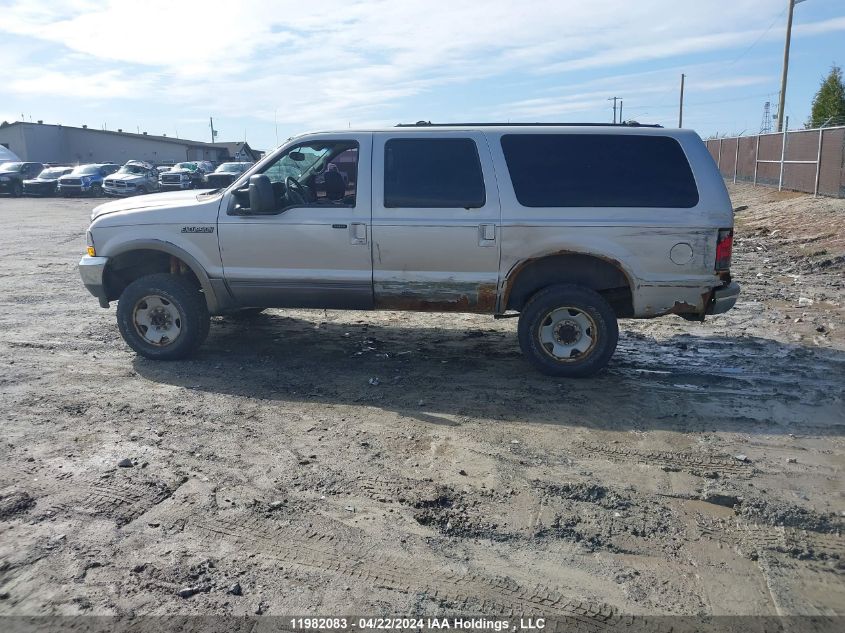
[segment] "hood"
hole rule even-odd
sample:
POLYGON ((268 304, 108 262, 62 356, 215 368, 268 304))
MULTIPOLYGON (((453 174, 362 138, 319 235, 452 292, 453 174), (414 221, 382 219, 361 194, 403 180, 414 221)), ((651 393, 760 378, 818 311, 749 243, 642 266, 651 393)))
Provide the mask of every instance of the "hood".
POLYGON ((144 180, 148 177, 143 174, 119 174, 115 173, 106 177, 106 180, 113 181, 133 181, 144 180))
POLYGON ((24 183, 33 183, 33 184, 49 182, 55 182, 59 180, 60 176, 53 176, 49 177, 44 177, 46 178, 39 177, 32 179, 28 179, 24 180, 24 183))
POLYGON ((176 215, 183 212, 192 218, 196 214, 192 212, 203 207, 213 207, 213 216, 209 221, 215 221, 220 196, 203 196, 194 190, 166 193, 155 193, 117 200, 100 205, 94 208, 91 217, 92 221, 103 216, 117 216, 128 221, 123 223, 154 223, 164 221, 188 221, 187 217, 183 219, 176 215), (131 220, 125 216, 131 216, 131 220))

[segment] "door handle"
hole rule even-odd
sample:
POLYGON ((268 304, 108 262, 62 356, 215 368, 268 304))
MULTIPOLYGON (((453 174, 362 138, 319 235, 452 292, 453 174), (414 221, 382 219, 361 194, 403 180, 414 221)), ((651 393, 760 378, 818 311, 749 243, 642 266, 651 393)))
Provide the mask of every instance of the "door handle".
POLYGON ((478 245, 484 247, 494 246, 496 242, 496 226, 492 223, 484 223, 478 225, 478 245))
POLYGON ((350 244, 357 245, 362 245, 367 244, 367 227, 366 223, 351 223, 349 227, 350 240, 350 244))

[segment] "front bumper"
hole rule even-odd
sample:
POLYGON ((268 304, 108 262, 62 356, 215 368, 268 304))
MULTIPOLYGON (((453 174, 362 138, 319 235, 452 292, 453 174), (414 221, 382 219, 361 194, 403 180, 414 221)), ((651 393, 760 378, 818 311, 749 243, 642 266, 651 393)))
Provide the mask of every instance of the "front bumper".
POLYGON ((161 190, 184 190, 191 189, 193 184, 191 181, 182 181, 173 183, 165 182, 160 182, 159 186, 161 190))
POLYGON ((106 195, 121 197, 131 196, 137 194, 137 189, 135 185, 119 187, 104 185, 103 190, 106 195))
POLYGON ((80 261, 78 267, 84 285, 92 295, 98 298, 100 306, 104 308, 108 308, 109 304, 104 285, 104 272, 108 261, 108 257, 93 257, 86 255, 80 261))
POLYGON ((0 182, 0 193, 9 193, 13 192, 15 183, 14 179, 9 181, 0 182))
POLYGON ((92 186, 90 185, 59 185, 57 189, 58 193, 64 196, 68 196, 88 194, 91 192, 92 186))
POLYGON ((731 282, 726 285, 716 288, 713 292, 712 297, 707 307, 706 315, 722 314, 733 308, 736 303, 740 293, 740 285, 735 282, 731 282))
POLYGON ((23 187, 23 193, 27 195, 51 196, 56 194, 56 184, 53 182, 46 182, 34 183, 24 182, 23 187))

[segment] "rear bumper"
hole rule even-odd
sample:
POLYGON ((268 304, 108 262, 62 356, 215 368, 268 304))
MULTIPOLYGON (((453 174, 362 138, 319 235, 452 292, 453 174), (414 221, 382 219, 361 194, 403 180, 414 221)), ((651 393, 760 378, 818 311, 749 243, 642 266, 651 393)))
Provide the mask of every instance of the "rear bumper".
POLYGON ((80 261, 78 267, 84 285, 92 295, 98 298, 101 307, 108 308, 109 304, 103 281, 105 268, 108 261, 108 257, 93 257, 85 255, 80 261))
POLYGON ((740 285, 735 282, 731 282, 726 285, 716 288, 713 292, 712 297, 707 307, 706 314, 709 315, 721 314, 726 312, 733 308, 736 303, 740 293, 740 285))

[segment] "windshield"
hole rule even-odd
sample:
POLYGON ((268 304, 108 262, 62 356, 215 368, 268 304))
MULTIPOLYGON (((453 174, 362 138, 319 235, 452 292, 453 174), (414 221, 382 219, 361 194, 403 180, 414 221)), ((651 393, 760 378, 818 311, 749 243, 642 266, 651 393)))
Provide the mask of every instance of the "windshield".
POLYGON ((187 162, 183 162, 185 163, 180 163, 176 164, 173 168, 175 170, 181 169, 191 171, 197 171, 198 167, 197 163, 187 162))
POLYGON ((216 173, 238 173, 243 171, 246 167, 241 163, 225 163, 216 168, 216 173))
POLYGON ((99 173, 99 167, 96 165, 84 165, 76 167, 71 174, 73 175, 79 176, 84 175, 93 175, 99 173))
POLYGON ((67 168, 47 168, 40 173, 38 177, 40 179, 54 179, 59 177, 67 172, 67 168))
POLYGON ((18 172, 22 171, 23 166, 23 162, 8 162, 0 165, 0 171, 7 172, 18 172))
POLYGON ((289 175, 298 180, 324 157, 332 149, 331 145, 325 146, 319 145, 292 147, 282 158, 268 168, 264 173, 270 177, 271 182, 284 182, 289 175), (294 160, 290 155, 294 153, 299 160, 294 160))
POLYGON ((142 166, 136 165, 124 165, 119 169, 117 173, 122 174, 144 174, 146 170, 142 166))

